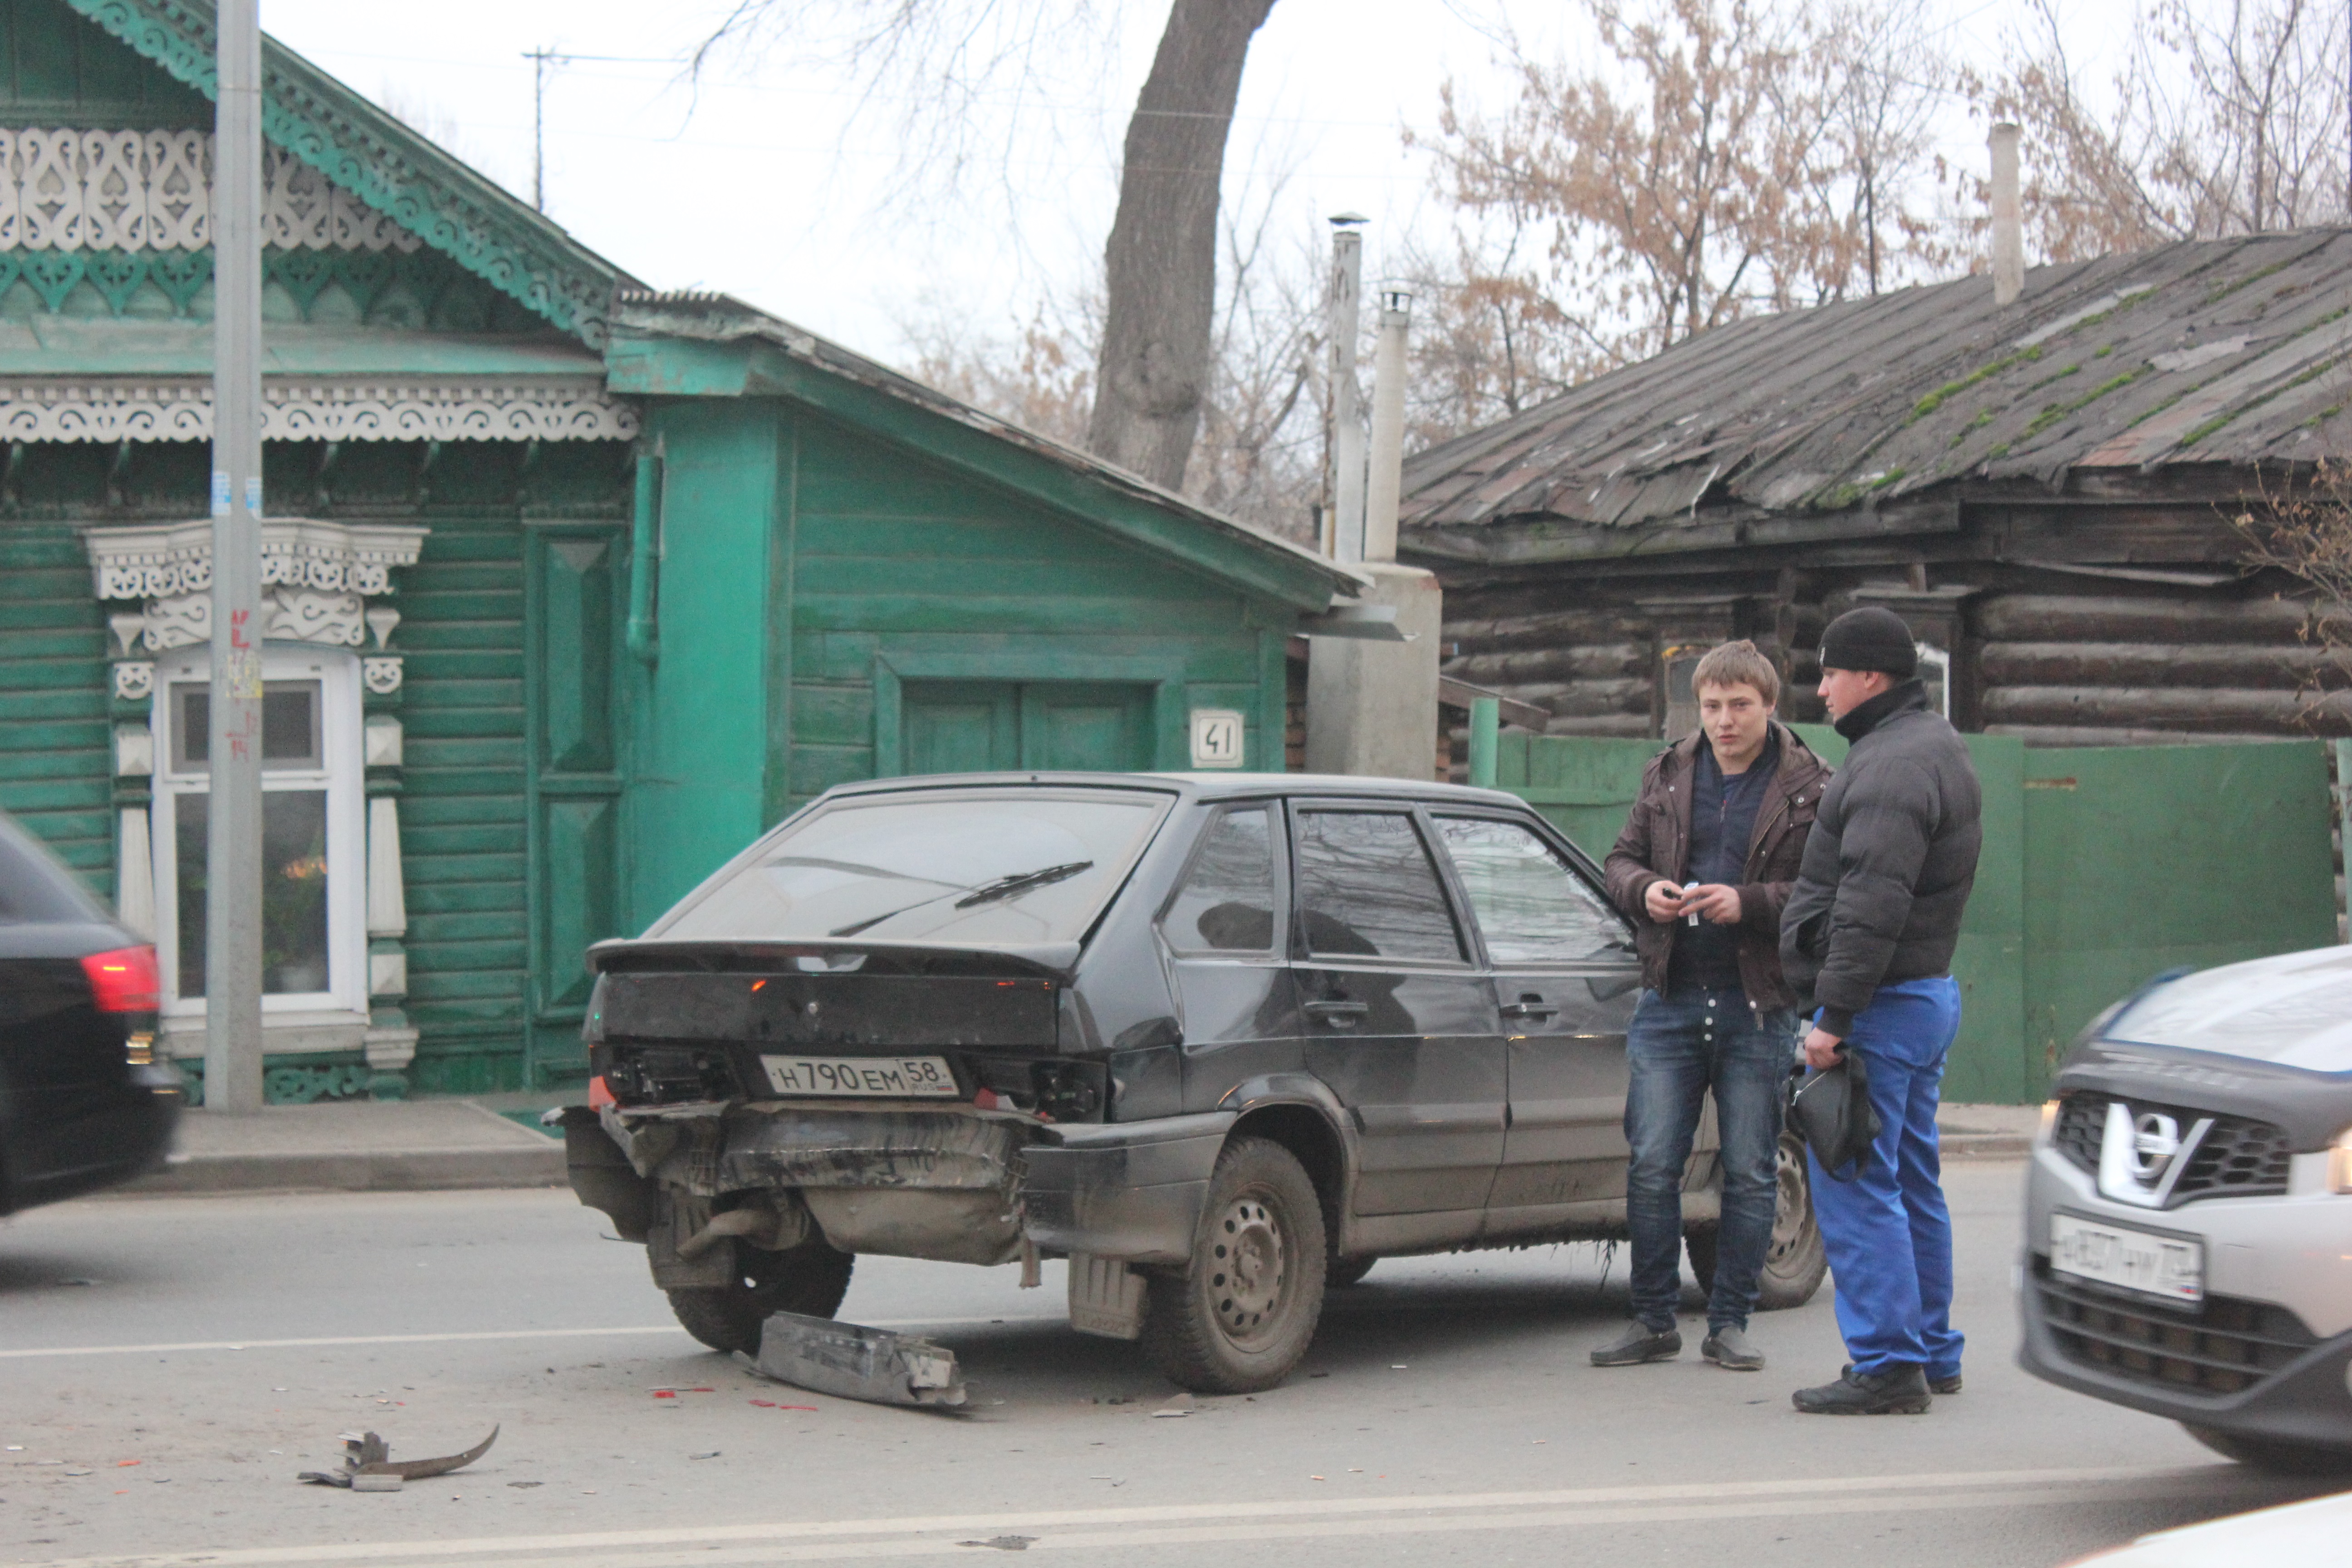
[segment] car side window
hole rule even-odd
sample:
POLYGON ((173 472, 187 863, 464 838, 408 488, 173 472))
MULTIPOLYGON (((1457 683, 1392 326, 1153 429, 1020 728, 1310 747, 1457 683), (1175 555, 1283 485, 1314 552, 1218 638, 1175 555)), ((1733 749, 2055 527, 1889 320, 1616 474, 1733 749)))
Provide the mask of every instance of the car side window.
POLYGON ((1465 953, 1433 865, 1411 816, 1405 813, 1309 810, 1301 814, 1297 844, 1297 885, 1300 923, 1307 950, 1315 955, 1378 957, 1412 961, 1459 962, 1465 953))
POLYGON ((1563 963, 1621 955, 1628 938, 1626 926, 1597 891, 1532 830, 1522 825, 1486 817, 1434 817, 1439 837, 1453 862, 1491 957, 1496 963, 1563 963))
POLYGON ((1171 946, 1180 952, 1243 952, 1263 953, 1275 947, 1275 872, 1272 807, 1259 804, 1221 811, 1203 835, 1180 888, 1163 917, 1162 930, 1171 946))

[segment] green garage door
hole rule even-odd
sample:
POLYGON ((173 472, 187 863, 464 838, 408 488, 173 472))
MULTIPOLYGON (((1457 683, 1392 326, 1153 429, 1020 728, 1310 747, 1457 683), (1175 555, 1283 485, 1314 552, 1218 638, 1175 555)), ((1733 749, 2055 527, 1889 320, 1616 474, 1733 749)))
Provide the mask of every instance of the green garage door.
POLYGON ((1021 769, 1137 771, 1153 765, 1152 689, 1149 685, 1068 681, 1015 682, 937 680, 905 682, 901 698, 903 764, 908 774, 1021 769))

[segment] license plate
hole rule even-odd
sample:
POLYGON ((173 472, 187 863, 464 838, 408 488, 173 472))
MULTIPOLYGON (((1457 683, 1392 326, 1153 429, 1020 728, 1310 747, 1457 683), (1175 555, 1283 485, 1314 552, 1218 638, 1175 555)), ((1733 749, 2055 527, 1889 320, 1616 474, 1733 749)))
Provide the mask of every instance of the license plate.
POLYGON ((958 1099, 962 1097, 946 1059, 938 1057, 839 1058, 768 1056, 761 1058, 772 1088, 780 1096, 933 1098, 958 1099))
POLYGON ((2184 1303, 2201 1302, 2203 1296, 2203 1244, 2198 1240, 2154 1234, 2089 1220, 2070 1214, 2055 1213, 2051 1221, 2052 1265, 2053 1270, 2096 1283, 2184 1303))

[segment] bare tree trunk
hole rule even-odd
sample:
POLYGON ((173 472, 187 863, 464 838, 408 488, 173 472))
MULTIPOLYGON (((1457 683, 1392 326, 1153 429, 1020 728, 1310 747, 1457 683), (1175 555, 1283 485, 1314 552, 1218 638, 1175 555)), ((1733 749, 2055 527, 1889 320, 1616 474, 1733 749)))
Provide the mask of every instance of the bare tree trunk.
POLYGON ((1087 443, 1093 452, 1172 490, 1181 486, 1198 426, 1209 373, 1214 300, 1219 189, 1223 161, 1248 46, 1275 0, 1176 0, 1126 135, 1120 199, 1106 250, 1107 291, 1103 342, 1087 443))

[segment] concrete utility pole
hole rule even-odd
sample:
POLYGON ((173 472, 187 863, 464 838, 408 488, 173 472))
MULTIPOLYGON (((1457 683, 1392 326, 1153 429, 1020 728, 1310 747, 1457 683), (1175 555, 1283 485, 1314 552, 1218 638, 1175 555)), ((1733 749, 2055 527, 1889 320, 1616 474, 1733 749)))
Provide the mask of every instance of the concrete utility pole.
POLYGON ((260 612, 261 415, 261 54, 257 0, 225 0, 218 9, 217 112, 211 218, 215 261, 211 669, 205 939, 206 1037, 205 1103, 214 1110, 257 1111, 264 1100, 261 982, 263 629, 260 612))
POLYGON ((1366 464, 1360 390, 1357 376, 1359 313, 1361 277, 1361 216, 1345 212, 1328 219, 1334 229, 1334 255, 1328 305, 1332 393, 1331 490, 1334 510, 1332 535, 1335 558, 1349 564, 1363 561, 1366 464))

